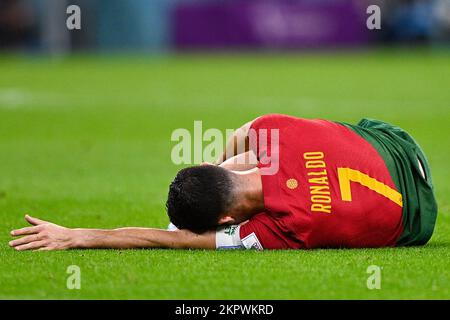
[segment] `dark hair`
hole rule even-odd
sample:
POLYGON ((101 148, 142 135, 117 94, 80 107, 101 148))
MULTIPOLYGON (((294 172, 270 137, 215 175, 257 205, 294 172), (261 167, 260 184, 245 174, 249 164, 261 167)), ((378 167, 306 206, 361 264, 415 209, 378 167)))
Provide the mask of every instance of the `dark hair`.
POLYGON ((205 230, 217 226, 220 216, 228 210, 232 202, 232 179, 231 174, 227 169, 212 165, 201 165, 187 168, 180 170, 170 185, 166 207, 167 212, 171 222, 180 229, 205 230))

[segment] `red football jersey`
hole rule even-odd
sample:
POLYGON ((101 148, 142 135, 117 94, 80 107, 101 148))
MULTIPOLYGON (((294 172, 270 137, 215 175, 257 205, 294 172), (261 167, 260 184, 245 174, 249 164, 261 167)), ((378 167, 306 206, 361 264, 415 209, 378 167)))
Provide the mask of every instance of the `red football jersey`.
POLYGON ((238 229, 243 246, 269 249, 335 247, 370 247, 393 246, 403 230, 402 223, 402 195, 398 192, 386 165, 376 150, 370 143, 342 124, 324 120, 310 120, 281 115, 267 115, 259 118, 252 124, 251 129, 256 138, 252 147, 257 155, 262 174, 262 184, 266 211, 255 216, 238 229))

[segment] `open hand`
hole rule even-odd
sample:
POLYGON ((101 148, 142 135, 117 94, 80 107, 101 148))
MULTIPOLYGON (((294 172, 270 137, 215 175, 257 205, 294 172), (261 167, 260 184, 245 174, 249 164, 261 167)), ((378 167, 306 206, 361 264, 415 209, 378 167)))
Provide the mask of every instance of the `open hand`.
POLYGON ((70 229, 26 215, 25 216, 25 220, 33 226, 31 226, 11 231, 11 236, 17 237, 18 236, 23 236, 23 237, 10 241, 8 245, 17 250, 60 250, 72 248, 74 242, 73 231, 70 229))

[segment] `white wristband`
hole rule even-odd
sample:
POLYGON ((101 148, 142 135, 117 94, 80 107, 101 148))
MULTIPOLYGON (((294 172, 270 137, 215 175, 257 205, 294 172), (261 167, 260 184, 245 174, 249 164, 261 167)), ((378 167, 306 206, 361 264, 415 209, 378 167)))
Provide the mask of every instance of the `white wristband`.
POLYGON ((169 224, 167 228, 168 231, 174 231, 179 230, 174 224, 170 223, 169 224))
POLYGON ((240 225, 232 225, 230 226, 222 227, 216 230, 216 249, 239 249, 244 248, 240 238, 240 225))

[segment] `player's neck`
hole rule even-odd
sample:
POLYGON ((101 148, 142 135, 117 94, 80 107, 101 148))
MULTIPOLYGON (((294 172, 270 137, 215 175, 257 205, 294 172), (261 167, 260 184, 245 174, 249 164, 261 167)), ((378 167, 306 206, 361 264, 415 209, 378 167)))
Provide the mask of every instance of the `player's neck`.
POLYGON ((236 206, 235 208, 236 214, 242 215, 248 219, 253 215, 258 213, 264 210, 264 201, 262 187, 261 176, 258 167, 250 170, 245 171, 235 172, 236 176, 236 181, 237 189, 235 193, 235 200, 236 206))

